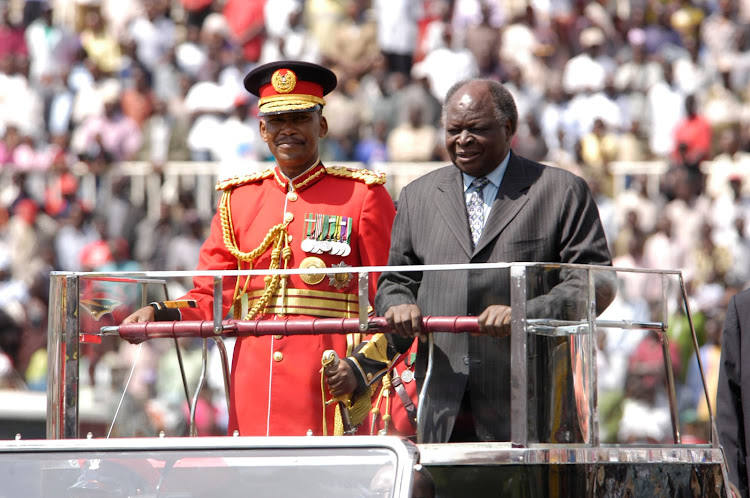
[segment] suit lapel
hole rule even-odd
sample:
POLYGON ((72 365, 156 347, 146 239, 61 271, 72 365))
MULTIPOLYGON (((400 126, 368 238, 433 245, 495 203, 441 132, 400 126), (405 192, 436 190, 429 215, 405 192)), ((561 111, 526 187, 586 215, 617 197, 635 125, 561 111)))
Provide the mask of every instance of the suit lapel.
POLYGON ((446 225, 454 235, 462 248, 468 257, 472 255, 472 250, 467 218, 462 176, 460 170, 455 166, 452 168, 447 168, 437 184, 438 195, 436 197, 436 203, 438 211, 444 220, 446 225))
POLYGON ((474 252, 475 255, 496 238, 517 214, 528 200, 526 193, 532 182, 531 178, 525 172, 521 160, 511 152, 511 156, 505 173, 490 212, 489 218, 486 222, 474 252))

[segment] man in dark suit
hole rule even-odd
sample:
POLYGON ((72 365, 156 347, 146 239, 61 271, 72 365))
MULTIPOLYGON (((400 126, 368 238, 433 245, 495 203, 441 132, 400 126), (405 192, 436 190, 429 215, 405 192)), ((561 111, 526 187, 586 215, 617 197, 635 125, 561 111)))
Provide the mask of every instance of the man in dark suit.
POLYGON ((729 472, 729 480, 737 489, 740 497, 747 498, 750 494, 748 484, 750 480, 750 470, 747 460, 750 449, 750 439, 747 434, 750 429, 750 397, 745 392, 750 384, 750 369, 746 368, 747 360, 750 356, 750 334, 748 330, 750 323, 750 289, 732 296, 726 313, 722 339, 722 350, 716 403, 717 407, 716 422, 720 442, 723 447, 729 472))
MULTIPOLYGON (((446 95, 443 112, 447 149, 454 164, 425 175, 404 188, 400 195, 388 265, 417 265, 501 262, 551 262, 610 265, 611 259, 595 202, 584 180, 572 174, 516 156, 509 147, 517 126, 517 111, 512 95, 499 83, 487 80, 470 80, 456 84, 446 95)), ((397 349, 403 351, 419 333, 422 315, 477 315, 482 335, 432 333, 432 344, 420 343, 416 364, 416 378, 421 389, 418 440, 424 442, 473 441, 510 441, 510 371, 509 362, 510 304, 509 271, 493 270, 410 272, 384 272, 380 279, 375 306, 399 335, 394 340, 397 349), (426 386, 424 382, 429 359, 431 380, 426 386)), ((585 294, 585 277, 559 272, 540 274, 533 284, 527 305, 527 316, 581 319, 585 315, 580 296, 585 294)), ((597 286, 597 311, 604 310, 613 297, 612 286, 597 286)), ((574 442, 568 426, 568 435, 549 437, 556 442, 574 442)), ((548 343, 546 354, 553 355, 560 341, 555 339, 548 343)))

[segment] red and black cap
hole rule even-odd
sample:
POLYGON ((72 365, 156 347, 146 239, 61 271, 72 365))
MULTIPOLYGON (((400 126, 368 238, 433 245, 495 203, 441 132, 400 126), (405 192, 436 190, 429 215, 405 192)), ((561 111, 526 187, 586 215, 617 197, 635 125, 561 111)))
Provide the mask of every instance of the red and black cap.
POLYGON ((259 97, 259 116, 291 112, 307 112, 320 109, 325 103, 323 97, 334 89, 337 84, 337 79, 335 74, 327 68, 313 63, 298 61, 276 61, 256 67, 244 77, 244 86, 252 94, 259 97))

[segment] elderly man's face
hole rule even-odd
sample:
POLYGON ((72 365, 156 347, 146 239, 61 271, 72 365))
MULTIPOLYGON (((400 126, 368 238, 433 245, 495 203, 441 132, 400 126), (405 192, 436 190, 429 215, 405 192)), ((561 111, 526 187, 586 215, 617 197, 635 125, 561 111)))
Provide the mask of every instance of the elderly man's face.
POLYGON ((311 112, 296 112, 265 116, 260 119, 260 134, 262 138, 268 145, 269 149, 275 158, 279 167, 289 178, 293 178, 304 172, 308 168, 318 159, 319 151, 318 145, 319 139, 325 137, 328 129, 326 120, 319 111, 311 112))
POLYGON ((453 95, 446 108, 445 126, 446 134, 446 148, 453 163, 464 172, 475 177, 484 176, 493 171, 502 161, 508 153, 512 136, 511 125, 507 119, 504 123, 497 122, 493 102, 487 84, 479 81, 466 84, 453 95))

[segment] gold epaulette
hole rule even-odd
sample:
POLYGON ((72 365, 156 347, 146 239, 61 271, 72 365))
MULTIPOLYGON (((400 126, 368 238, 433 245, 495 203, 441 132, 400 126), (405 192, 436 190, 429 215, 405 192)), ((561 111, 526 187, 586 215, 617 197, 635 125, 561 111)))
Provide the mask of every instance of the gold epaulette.
POLYGON ((267 169, 250 175, 238 176, 220 181, 216 184, 215 188, 217 191, 226 190, 274 176, 274 169, 267 169))
POLYGON ((364 169, 360 169, 348 168, 340 166, 325 166, 327 174, 334 176, 354 179, 363 182, 368 185, 382 185, 386 183, 386 177, 384 173, 378 173, 364 169))

